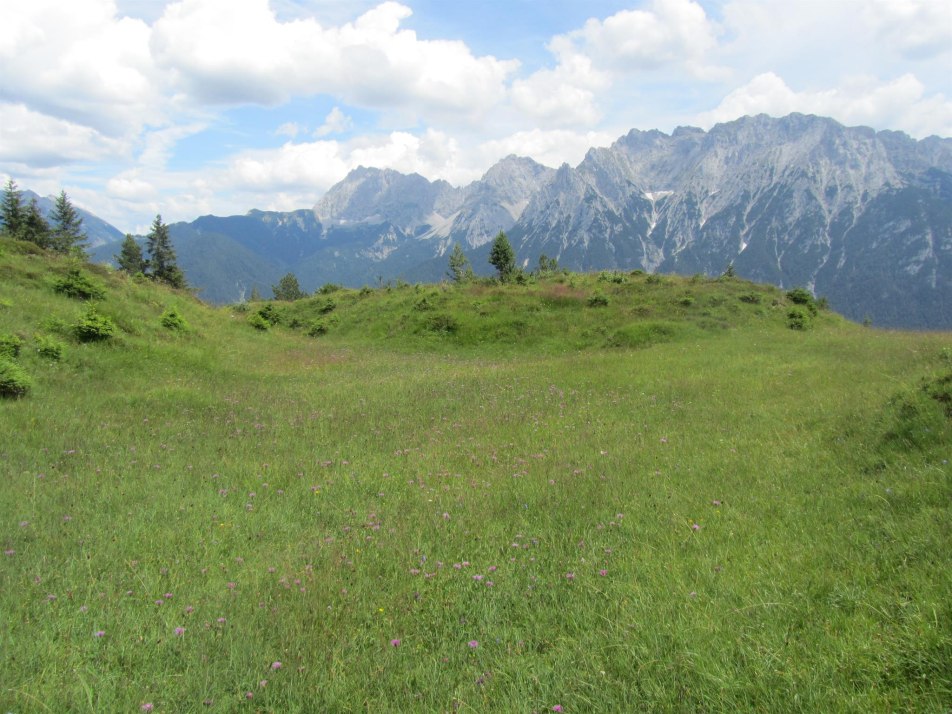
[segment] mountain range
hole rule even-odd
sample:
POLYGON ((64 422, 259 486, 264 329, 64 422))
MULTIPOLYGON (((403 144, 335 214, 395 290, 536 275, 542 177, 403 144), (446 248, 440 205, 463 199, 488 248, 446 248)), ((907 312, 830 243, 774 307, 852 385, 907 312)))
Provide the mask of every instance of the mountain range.
MULTIPOLYGON (((264 295, 286 272, 294 272, 306 291, 330 282, 357 287, 392 280, 433 281, 445 276, 448 252, 459 242, 478 273, 490 274, 489 244, 499 231, 506 231, 522 266, 532 270, 541 254, 557 258, 560 266, 576 270, 628 270, 717 275, 731 266, 739 276, 788 288, 805 286, 849 318, 887 327, 952 330, 952 139, 933 137, 917 141, 902 133, 844 126, 829 118, 793 114, 783 118, 753 116, 703 129, 682 126, 671 133, 633 130, 608 147, 591 149, 578 166, 552 169, 525 157, 509 156, 490 168, 481 179, 462 187, 386 169, 357 167, 310 208, 287 212, 251 211, 244 216, 208 217, 169 226, 182 269, 203 298, 212 302, 239 301, 256 288, 264 295)), ((118 252, 118 244, 106 244, 92 252, 102 260, 118 252)))

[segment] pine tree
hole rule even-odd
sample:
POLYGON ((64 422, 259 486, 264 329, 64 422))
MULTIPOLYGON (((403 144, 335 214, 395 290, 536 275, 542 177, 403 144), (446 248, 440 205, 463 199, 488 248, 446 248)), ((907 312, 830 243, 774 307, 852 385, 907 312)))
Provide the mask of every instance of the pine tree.
POLYGON ((52 223, 52 248, 56 251, 62 253, 76 252, 85 258, 85 242, 87 237, 82 228, 82 219, 71 203, 65 191, 61 191, 60 195, 56 198, 54 209, 51 215, 52 223))
POLYGON ((133 276, 138 273, 143 273, 147 270, 148 264, 143 255, 141 248, 131 234, 126 234, 119 254, 115 256, 119 268, 133 276))
POLYGON ((293 273, 288 273, 281 279, 277 285, 271 286, 275 300, 292 301, 300 299, 307 295, 300 289, 298 280, 293 273))
POLYGON ((459 283, 467 282, 473 279, 474 274, 468 259, 463 252, 458 242, 454 247, 449 259, 449 268, 448 275, 454 282, 459 283))
POLYGON ((34 243, 43 248, 52 248, 52 232, 49 224, 44 217, 35 198, 32 198, 22 216, 19 238, 34 243))
POLYGON ((489 261, 498 271, 499 277, 502 282, 508 282, 513 276, 516 270, 515 261, 515 255, 511 245, 504 232, 500 231, 494 240, 491 249, 489 261))
POLYGON ((168 228, 162 221, 161 216, 157 215, 147 236, 147 246, 149 254, 148 260, 152 278, 179 288, 185 287, 184 275, 177 265, 175 252, 172 246, 168 228))
POLYGON ((19 237, 23 224, 25 210, 23 206, 22 192, 18 188, 16 183, 11 177, 5 186, 2 204, 0 208, 0 219, 7 234, 11 237, 19 237))

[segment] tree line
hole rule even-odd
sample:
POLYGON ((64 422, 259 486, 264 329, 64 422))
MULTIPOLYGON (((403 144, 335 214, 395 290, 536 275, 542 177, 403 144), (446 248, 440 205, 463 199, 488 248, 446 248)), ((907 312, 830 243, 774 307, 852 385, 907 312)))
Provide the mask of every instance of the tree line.
MULTIPOLYGON (((86 251, 87 234, 82 227, 82 219, 64 191, 56 198, 49 222, 44 216, 35 197, 25 204, 22 192, 11 177, 5 185, 0 210, 0 229, 11 238, 30 242, 53 252, 70 255, 84 260, 88 258, 86 251)), ((147 257, 131 234, 126 234, 119 253, 115 258, 120 269, 132 275, 140 274, 177 288, 187 288, 184 274, 177 264, 177 259, 171 242, 168 227, 157 214, 146 240, 147 257)))
POLYGON ((25 204, 22 193, 15 182, 11 177, 6 183, 0 208, 0 220, 4 233, 15 239, 31 242, 45 249, 64 254, 72 254, 82 258, 86 257, 85 251, 87 236, 82 227, 82 219, 71 203, 65 191, 61 191, 55 201, 49 222, 41 211, 35 197, 25 204))

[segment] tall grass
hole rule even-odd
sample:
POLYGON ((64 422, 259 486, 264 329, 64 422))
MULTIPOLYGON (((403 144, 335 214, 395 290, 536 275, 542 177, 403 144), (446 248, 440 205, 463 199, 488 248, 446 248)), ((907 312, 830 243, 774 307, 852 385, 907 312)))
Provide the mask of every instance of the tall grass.
POLYGON ((336 293, 334 311, 308 313, 321 297, 284 308, 283 325, 261 333, 248 325, 245 311, 208 309, 185 296, 100 271, 107 293, 98 308, 121 328, 116 339, 80 345, 65 328, 83 306, 50 288, 62 265, 6 247, 0 261, 0 330, 24 338, 19 361, 35 382, 26 398, 0 401, 0 547, 0 708, 4 711, 554 711, 941 711, 951 706, 950 420, 928 387, 952 369, 950 336, 877 332, 821 312, 808 332, 787 329, 781 292, 745 283, 630 277, 623 285, 587 275, 526 287, 412 287, 336 293), (34 334, 48 333, 67 343, 62 360, 50 362, 33 349, 34 334), (185 319, 188 332, 164 330, 160 317, 172 307, 185 319), (426 330, 428 311, 456 319, 455 331, 426 330), (305 337, 308 322, 338 314, 323 337, 305 337), (594 292, 609 298, 604 307, 587 307, 594 292), (438 307, 416 309, 422 296, 438 307))

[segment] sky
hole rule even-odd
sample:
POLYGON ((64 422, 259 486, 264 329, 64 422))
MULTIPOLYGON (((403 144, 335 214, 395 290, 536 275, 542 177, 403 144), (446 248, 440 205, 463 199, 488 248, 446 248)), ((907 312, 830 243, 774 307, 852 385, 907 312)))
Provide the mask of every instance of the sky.
POLYGON ((591 146, 607 146, 632 129, 672 131, 679 126, 709 127, 750 114, 784 115, 795 112, 830 116, 846 125, 903 131, 916 138, 952 136, 952 3, 945 0, 174 0, 0 0, 0 177, 47 196, 65 190, 73 202, 128 232, 145 233, 157 213, 168 223, 205 215, 308 208, 351 170, 362 165, 415 173, 461 186, 481 177, 495 162, 510 154, 530 157, 548 166, 577 165, 591 146))

